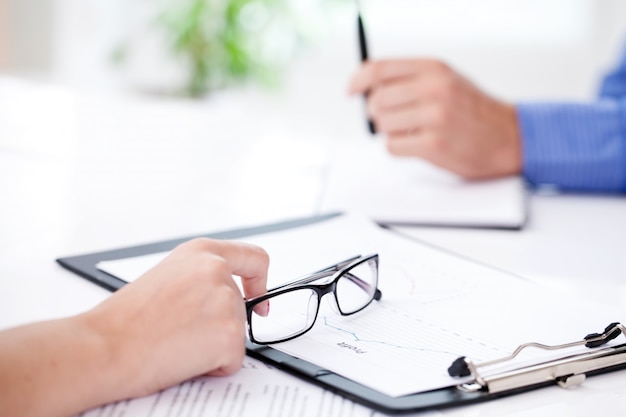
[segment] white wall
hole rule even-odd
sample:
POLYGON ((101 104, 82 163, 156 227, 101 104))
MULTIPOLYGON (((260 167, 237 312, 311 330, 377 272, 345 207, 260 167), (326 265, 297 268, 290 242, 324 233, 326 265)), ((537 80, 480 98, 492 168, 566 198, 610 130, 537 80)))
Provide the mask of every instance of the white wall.
MULTIPOLYGON (((595 93, 598 76, 608 68, 626 37, 626 2, 622 0, 361 0, 367 26, 372 58, 425 55, 443 58, 493 94, 510 100, 546 98, 586 99, 595 93)), ((85 86, 109 86, 116 73, 110 69, 110 54, 115 45, 135 27, 142 17, 134 2, 119 0, 7 0, 11 25, 9 44, 11 65, 21 71, 41 70, 54 79, 85 86)), ((317 14, 320 38, 302 54, 291 75, 290 87, 304 94, 318 94, 345 89, 347 80, 358 64, 354 10, 352 3, 344 1, 325 14, 317 14)), ((309 6, 309 14, 315 4, 333 0, 292 0, 309 6)), ((148 73, 155 73, 154 68, 148 68, 148 73)))
POLYGON ((54 46, 53 37, 53 26, 54 20, 53 15, 55 3, 49 0, 2 0, 2 11, 6 14, 0 23, 6 25, 0 35, 5 37, 2 42, 5 47, 4 66, 12 70, 31 73, 37 71, 50 70, 54 46))

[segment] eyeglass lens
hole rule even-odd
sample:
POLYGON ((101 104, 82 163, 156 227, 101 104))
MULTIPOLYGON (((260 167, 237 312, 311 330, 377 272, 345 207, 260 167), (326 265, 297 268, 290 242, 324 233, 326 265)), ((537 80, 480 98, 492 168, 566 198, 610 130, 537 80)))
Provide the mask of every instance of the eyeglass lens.
POLYGON ((354 266, 337 281, 336 295, 337 303, 340 310, 343 314, 351 314, 363 308, 373 299, 377 286, 377 268, 374 258, 354 266))
POLYGON ((278 340, 286 339, 299 334, 312 326, 317 312, 319 298, 316 292, 309 288, 302 288, 280 294, 274 297, 270 298, 270 310, 267 316, 263 317, 253 313, 251 317, 250 327, 253 333, 254 339, 261 343, 266 343, 278 340))

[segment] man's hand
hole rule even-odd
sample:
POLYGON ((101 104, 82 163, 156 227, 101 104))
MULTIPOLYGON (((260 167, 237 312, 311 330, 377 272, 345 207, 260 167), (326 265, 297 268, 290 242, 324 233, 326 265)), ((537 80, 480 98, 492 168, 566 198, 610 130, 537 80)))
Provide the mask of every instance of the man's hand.
POLYGON ((434 60, 415 59, 366 62, 354 76, 350 85, 350 93, 357 94, 368 92, 368 113, 375 123, 377 131, 387 136, 387 149, 391 154, 421 158, 468 179, 482 179, 517 174, 521 171, 522 161, 519 129, 515 109, 512 105, 498 101, 484 93, 445 64, 434 60))

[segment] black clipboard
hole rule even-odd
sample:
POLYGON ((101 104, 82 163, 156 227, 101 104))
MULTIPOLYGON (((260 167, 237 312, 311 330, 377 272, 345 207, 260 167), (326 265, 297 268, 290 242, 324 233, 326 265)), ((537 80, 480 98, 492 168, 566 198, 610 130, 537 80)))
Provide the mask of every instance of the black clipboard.
MULTIPOLYGON (((562 382, 557 379, 545 379, 529 382, 513 388, 497 392, 491 392, 487 385, 470 388, 471 384, 463 384, 397 397, 392 397, 309 362, 290 355, 269 346, 256 345, 248 342, 246 346, 247 354, 271 365, 355 402, 385 413, 394 414, 414 412, 472 404, 528 391, 562 382)), ((55 260, 65 268, 113 292, 127 283, 96 268, 98 262, 125 258, 172 250, 178 244, 197 237, 208 237, 218 239, 236 239, 257 234, 279 231, 319 223, 342 214, 333 213, 324 215, 297 219, 253 227, 197 235, 112 250, 59 258, 55 260)), ((614 362, 593 368, 584 368, 584 377, 626 368, 626 343, 603 349, 603 357, 612 357, 614 362)), ((619 335, 613 331, 616 323, 623 331, 625 327, 615 322, 609 332, 606 328, 604 334, 592 334, 597 340, 612 339, 619 335)), ((575 362, 585 364, 587 354, 580 358, 565 358, 575 362)))

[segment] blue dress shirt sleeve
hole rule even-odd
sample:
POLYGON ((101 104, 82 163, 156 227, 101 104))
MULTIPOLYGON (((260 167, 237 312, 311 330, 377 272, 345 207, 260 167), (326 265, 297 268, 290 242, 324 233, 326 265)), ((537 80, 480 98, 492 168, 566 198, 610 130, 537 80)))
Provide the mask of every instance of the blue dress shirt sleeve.
POLYGON ((516 106, 521 130, 523 161, 523 174, 532 185, 552 185, 564 190, 596 192, 626 192, 626 47, 620 62, 616 69, 603 79, 597 101, 589 103, 521 103, 516 106))

